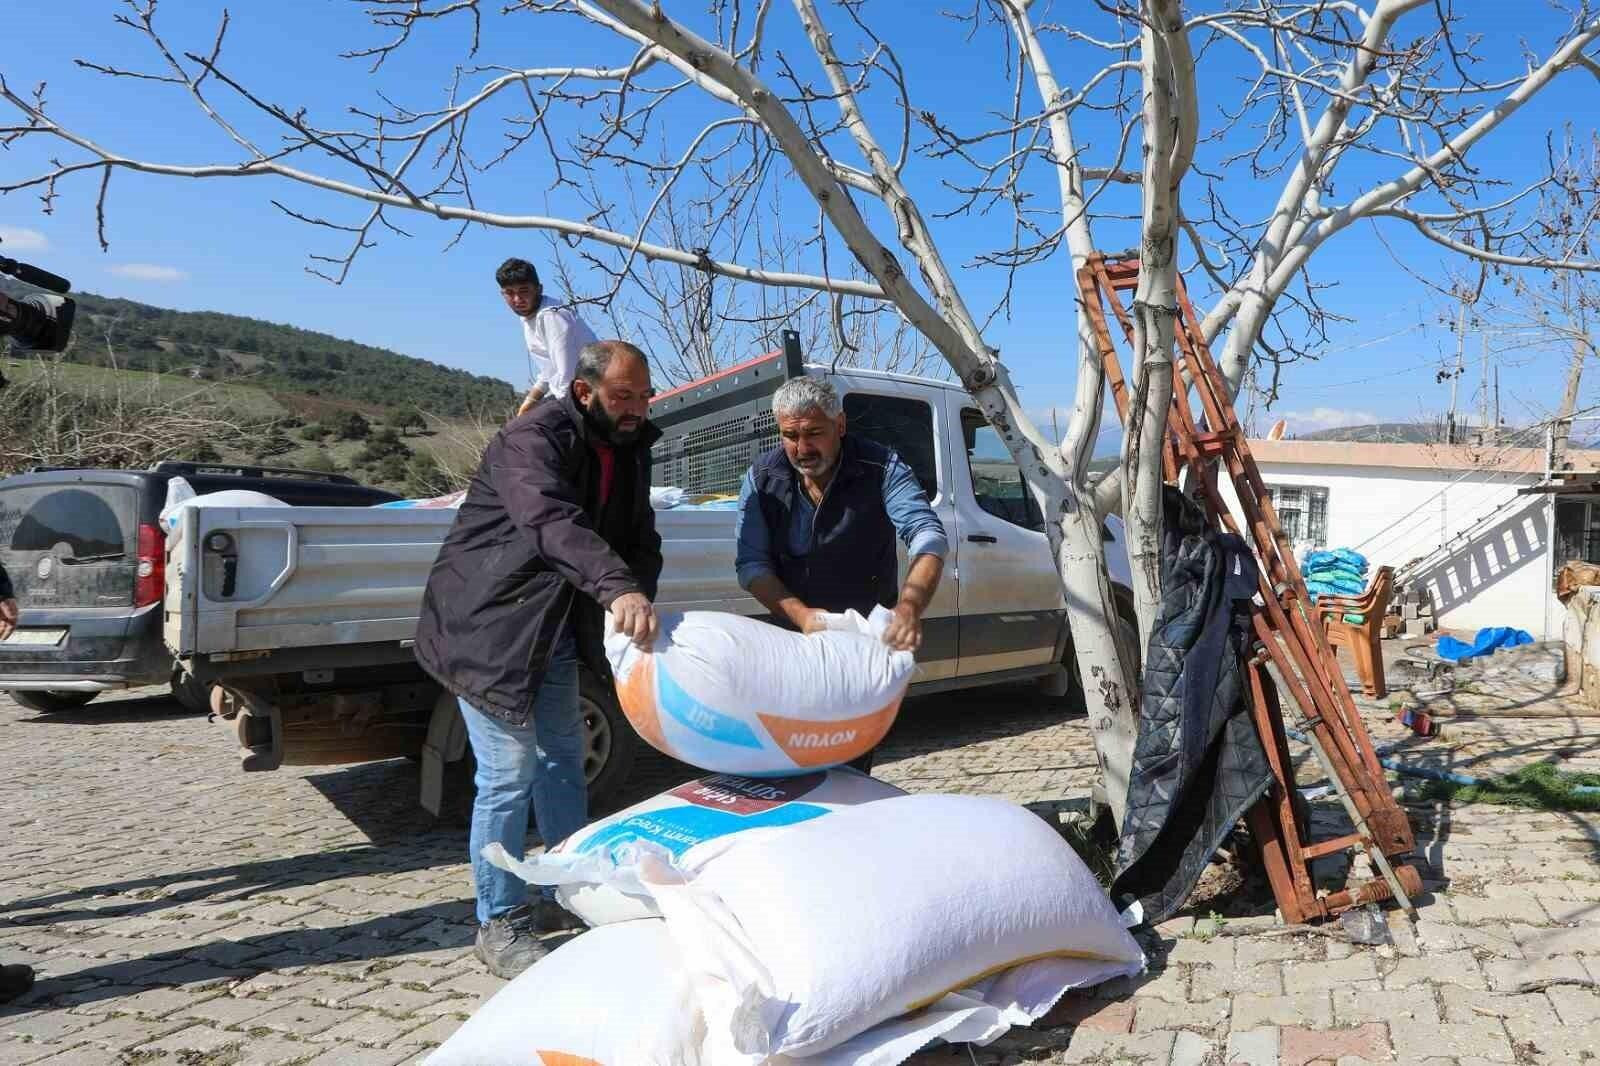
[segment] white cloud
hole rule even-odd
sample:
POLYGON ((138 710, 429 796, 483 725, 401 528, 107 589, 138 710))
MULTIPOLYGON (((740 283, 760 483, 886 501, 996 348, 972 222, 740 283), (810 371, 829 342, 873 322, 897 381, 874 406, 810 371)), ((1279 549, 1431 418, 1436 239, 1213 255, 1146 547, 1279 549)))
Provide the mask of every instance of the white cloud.
POLYGON ((1290 433, 1300 433, 1347 426, 1372 424, 1381 421, 1377 415, 1368 411, 1320 406, 1306 411, 1289 411, 1282 414, 1290 433))
POLYGON ((153 264, 129 263, 112 266, 109 271, 119 276, 137 281, 164 283, 182 282, 188 279, 188 273, 175 267, 153 264))
POLYGON ((49 246, 49 241, 43 233, 32 229, 4 226, 0 226, 0 253, 11 254, 23 252, 36 252, 46 250, 49 246))

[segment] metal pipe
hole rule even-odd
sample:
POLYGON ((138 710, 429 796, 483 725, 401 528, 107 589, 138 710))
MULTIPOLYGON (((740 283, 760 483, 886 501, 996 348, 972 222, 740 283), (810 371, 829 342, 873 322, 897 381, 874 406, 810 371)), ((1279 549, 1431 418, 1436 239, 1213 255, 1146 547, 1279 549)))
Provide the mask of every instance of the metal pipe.
MULTIPOLYGON (((1441 781, 1466 786, 1480 786, 1488 783, 1486 779, 1425 767, 1415 766, 1404 763, 1389 754, 1398 746, 1391 744, 1376 749, 1379 764, 1402 775, 1441 781)), ((1287 735, 1303 743, 1311 744, 1314 740, 1310 735, 1290 727, 1286 727, 1287 735)))

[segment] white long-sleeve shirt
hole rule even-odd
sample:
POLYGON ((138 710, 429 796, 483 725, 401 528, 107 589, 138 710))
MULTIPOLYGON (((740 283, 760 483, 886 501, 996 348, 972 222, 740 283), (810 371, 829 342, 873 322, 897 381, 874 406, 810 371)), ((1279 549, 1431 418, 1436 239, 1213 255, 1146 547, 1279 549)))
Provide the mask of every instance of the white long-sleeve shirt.
POLYGON ((532 387, 546 386, 549 395, 559 398, 564 397, 574 376, 580 349, 598 338, 571 308, 557 304, 547 296, 542 298, 538 310, 522 319, 523 330, 534 379, 532 387))

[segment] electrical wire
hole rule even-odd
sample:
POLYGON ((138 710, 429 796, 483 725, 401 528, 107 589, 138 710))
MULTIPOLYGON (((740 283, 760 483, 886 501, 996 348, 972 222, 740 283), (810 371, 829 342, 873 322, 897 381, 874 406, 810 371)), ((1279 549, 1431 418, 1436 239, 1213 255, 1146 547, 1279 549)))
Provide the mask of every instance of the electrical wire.
POLYGON ((1448 490, 1469 478, 1483 473, 1485 469, 1495 471, 1506 454, 1514 447, 1525 447, 1526 445, 1512 443, 1537 430, 1542 429, 1563 419, 1555 418, 1533 424, 1511 434, 1510 439, 1491 457, 1490 461, 1465 471, 1415 507, 1354 546, 1357 551, 1375 543, 1389 543, 1378 540, 1386 533, 1443 497, 1448 490))

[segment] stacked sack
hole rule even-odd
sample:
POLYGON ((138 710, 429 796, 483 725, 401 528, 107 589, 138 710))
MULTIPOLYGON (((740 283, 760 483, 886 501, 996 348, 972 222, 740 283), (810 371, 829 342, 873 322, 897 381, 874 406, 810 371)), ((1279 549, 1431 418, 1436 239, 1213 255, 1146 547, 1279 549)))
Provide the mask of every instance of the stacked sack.
POLYGON ((894 1066, 935 1040, 985 1044, 1042 1016, 1067 990, 1141 972, 1144 959, 1102 887, 1053 827, 1024 808, 999 799, 941 795, 912 796, 839 764, 873 747, 891 725, 915 664, 881 642, 883 618, 841 617, 829 632, 804 636, 733 616, 693 612, 662 617, 662 635, 648 652, 608 641, 622 706, 642 736, 664 752, 721 772, 690 782, 593 824, 539 855, 518 861, 492 843, 484 856, 533 885, 556 886, 559 900, 595 928, 566 943, 506 985, 425 1062, 437 1066, 894 1066))
POLYGON ((1322 550, 1308 552, 1302 565, 1302 576, 1314 603, 1320 595, 1337 596, 1358 596, 1366 591, 1369 564, 1365 556, 1349 548, 1338 548, 1330 551, 1322 550))
MULTIPOLYGON (((600 849, 610 860, 581 867, 592 900, 613 896, 636 902, 616 914, 661 914, 605 923, 563 945, 505 986, 425 1062, 433 1066, 894 1066, 935 1040, 985 1044, 1044 1015, 1067 990, 1141 972, 1144 958, 1100 885, 1055 829, 1026 809, 999 799, 953 795, 893 796, 835 808, 786 826, 761 825, 693 843, 675 853, 644 836, 600 849)), ((485 856, 536 884, 575 885, 579 867, 544 856, 520 862, 491 844, 485 856)), ((845 768, 821 776, 860 776, 845 768)))

